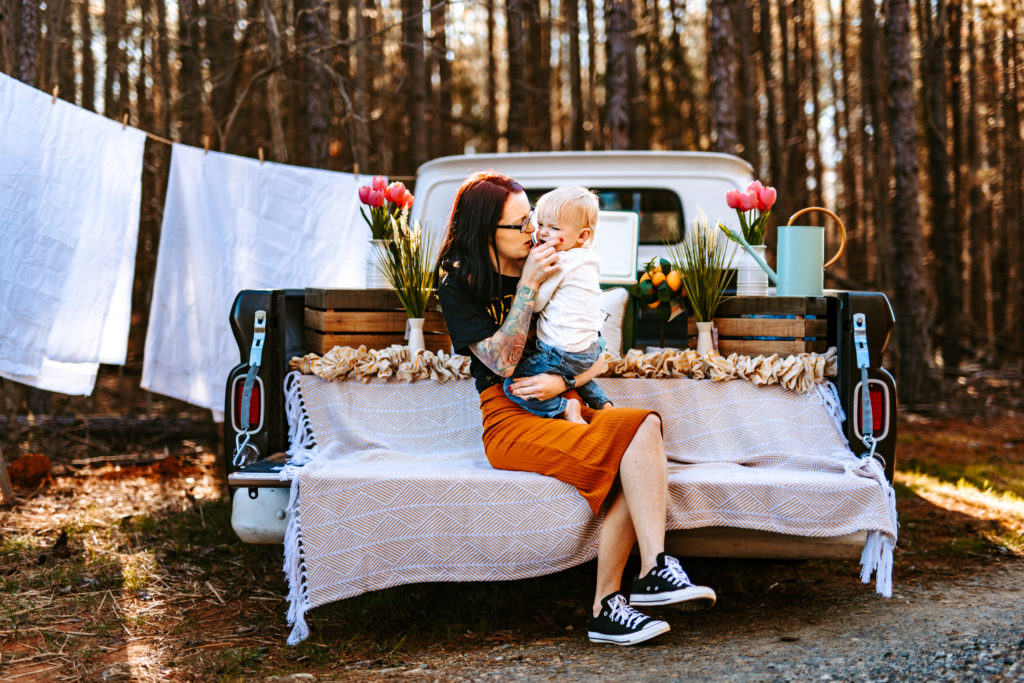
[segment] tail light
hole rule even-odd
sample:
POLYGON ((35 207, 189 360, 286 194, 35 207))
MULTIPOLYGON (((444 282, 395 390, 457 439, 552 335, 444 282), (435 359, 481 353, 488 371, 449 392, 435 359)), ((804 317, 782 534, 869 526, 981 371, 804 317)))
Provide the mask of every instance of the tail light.
MULTIPOLYGON (((870 379, 868 383, 869 397, 871 403, 872 423, 872 430, 874 437, 878 440, 884 439, 888 433, 889 409, 889 390, 887 385, 880 380, 870 379)), ((856 388, 854 393, 855 433, 859 439, 862 435, 861 430, 862 420, 861 392, 863 388, 862 382, 856 388)))
MULTIPOLYGON (((264 413, 263 384, 261 377, 257 376, 253 385, 248 410, 249 431, 259 431, 262 427, 264 413)), ((234 379, 232 391, 233 403, 231 414, 232 426, 236 432, 241 431, 241 417, 243 413, 243 395, 245 380, 245 375, 240 375, 234 379)))

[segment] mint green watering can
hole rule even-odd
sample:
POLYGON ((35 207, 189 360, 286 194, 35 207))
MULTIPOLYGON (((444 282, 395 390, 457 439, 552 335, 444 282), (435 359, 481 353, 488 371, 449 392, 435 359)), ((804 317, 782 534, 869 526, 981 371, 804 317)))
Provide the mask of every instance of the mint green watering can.
POLYGON ((746 241, 742 234, 730 232, 765 272, 776 287, 776 296, 801 297, 819 297, 823 295, 823 271, 838 260, 845 249, 846 233, 844 224, 832 211, 819 207, 808 207, 792 215, 786 225, 778 227, 777 255, 778 275, 746 241), (824 226, 792 225, 794 220, 805 213, 813 211, 825 213, 837 222, 841 233, 841 242, 838 252, 828 261, 824 262, 824 226))

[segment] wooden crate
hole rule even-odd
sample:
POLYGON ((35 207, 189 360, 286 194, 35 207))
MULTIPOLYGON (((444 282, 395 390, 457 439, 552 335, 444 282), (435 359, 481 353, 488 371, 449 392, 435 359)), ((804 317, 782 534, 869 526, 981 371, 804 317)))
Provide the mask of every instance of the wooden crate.
MULTIPOLYGON (((721 303, 714 320, 718 333, 719 352, 726 356, 733 353, 750 356, 777 354, 785 356, 807 352, 823 352, 827 350, 828 315, 828 303, 826 298, 774 297, 732 297, 721 303)), ((687 323, 689 346, 695 349, 697 333, 695 320, 691 317, 687 323)))
MULTIPOLYGON (((405 345, 404 333, 407 315, 394 291, 389 289, 361 290, 349 290, 306 288, 305 293, 305 320, 304 341, 307 351, 322 355, 335 346, 385 348, 393 344, 405 345)), ((438 310, 435 299, 428 307, 424 325, 425 346, 429 350, 451 352, 451 343, 443 317, 438 310)))

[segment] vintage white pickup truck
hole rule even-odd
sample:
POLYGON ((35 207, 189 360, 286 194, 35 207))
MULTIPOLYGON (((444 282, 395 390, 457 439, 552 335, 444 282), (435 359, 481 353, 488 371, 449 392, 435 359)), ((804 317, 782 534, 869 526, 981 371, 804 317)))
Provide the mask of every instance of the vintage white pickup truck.
MULTIPOLYGON (((753 179, 751 166, 739 158, 721 154, 690 152, 567 152, 458 156, 438 159, 424 164, 417 172, 413 218, 440 235, 457 188, 470 171, 493 168, 513 176, 526 187, 531 200, 557 185, 580 184, 594 189, 604 209, 634 212, 638 217, 638 243, 626 246, 638 269, 652 257, 666 254, 664 242, 683 232, 700 211, 726 221, 736 214, 725 205, 726 191, 745 188, 753 179)), ((281 543, 288 521, 289 483, 280 479, 284 451, 289 448, 283 384, 290 358, 304 354, 304 290, 240 291, 229 312, 241 359, 226 380, 226 426, 224 461, 233 498, 233 525, 241 540, 254 543, 281 543), (235 437, 245 429, 245 451, 239 454, 235 437), (247 375, 252 375, 250 392, 245 390, 247 375)), ((882 366, 882 358, 894 321, 890 304, 883 293, 826 290, 822 302, 827 318, 827 344, 838 349, 838 376, 833 379, 845 416, 842 429, 854 452, 863 451, 862 436, 869 432, 878 442, 873 456, 881 460, 890 481, 895 456, 897 396, 894 380, 882 366)), ((720 526, 672 531, 669 535, 669 548, 682 555, 778 558, 858 557, 865 543, 864 532, 828 537, 810 537, 720 526)), ((658 324, 653 315, 630 306, 624 331, 624 348, 658 343, 658 324)), ((686 339, 668 338, 664 345, 686 346, 686 339)), ((600 249, 621 250, 624 245, 604 244, 600 249)))

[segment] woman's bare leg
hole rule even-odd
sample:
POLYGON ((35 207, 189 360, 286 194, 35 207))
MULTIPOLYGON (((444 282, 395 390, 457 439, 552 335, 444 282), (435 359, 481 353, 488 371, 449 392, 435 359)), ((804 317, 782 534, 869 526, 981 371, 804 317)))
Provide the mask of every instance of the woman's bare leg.
POLYGON ((608 595, 620 590, 623 570, 636 539, 633 523, 622 491, 618 490, 612 503, 608 509, 600 531, 597 561, 597 583, 592 615, 597 616, 601 608, 601 600, 608 595))
POLYGON ((634 542, 639 541, 641 556, 641 577, 655 566, 657 555, 664 550, 665 523, 667 492, 667 464, 663 449, 660 420, 655 414, 644 420, 624 454, 620 466, 620 481, 622 487, 609 507, 600 531, 597 564, 597 583, 593 614, 599 613, 601 599, 621 588, 622 573, 634 542))
POLYGON ((622 458, 619 471, 622 490, 634 528, 641 555, 641 577, 655 567, 658 554, 664 551, 667 501, 667 461, 664 453, 660 417, 652 414, 644 420, 622 458))

